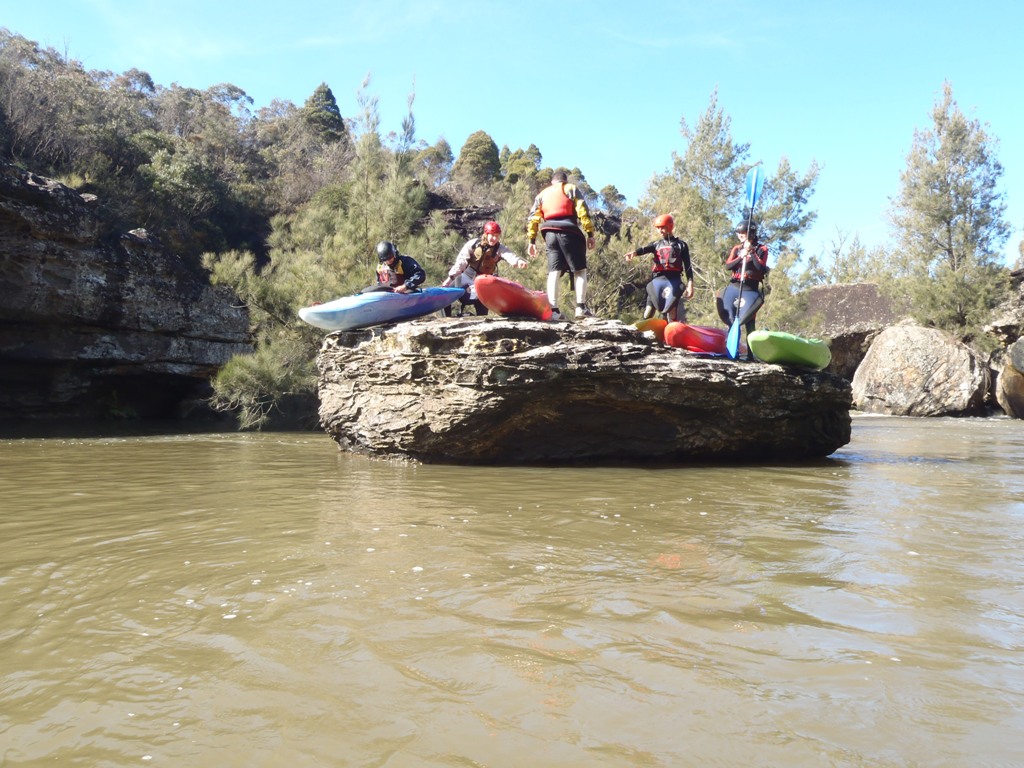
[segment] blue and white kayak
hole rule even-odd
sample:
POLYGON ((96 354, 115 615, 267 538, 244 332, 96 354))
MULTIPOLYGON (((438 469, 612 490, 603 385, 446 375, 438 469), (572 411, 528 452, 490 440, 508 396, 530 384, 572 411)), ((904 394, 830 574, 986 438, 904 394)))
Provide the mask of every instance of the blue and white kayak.
POLYGON ((452 304, 464 294, 464 288, 446 287, 429 287, 413 293, 397 293, 385 291, 378 291, 342 297, 326 303, 302 308, 298 313, 303 322, 327 331, 352 330, 417 318, 439 310, 452 304))

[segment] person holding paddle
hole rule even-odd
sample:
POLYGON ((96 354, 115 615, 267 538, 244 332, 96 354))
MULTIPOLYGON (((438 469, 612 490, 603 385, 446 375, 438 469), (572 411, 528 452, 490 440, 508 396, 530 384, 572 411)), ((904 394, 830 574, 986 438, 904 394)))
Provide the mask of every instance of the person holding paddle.
MULTIPOLYGON (((501 232, 500 225, 495 221, 489 221, 484 224, 482 236, 467 241, 460 251, 445 280, 441 283, 441 287, 462 287, 466 289, 465 295, 460 300, 464 311, 466 304, 473 304, 476 315, 488 315, 488 309, 478 300, 472 284, 477 275, 496 275, 499 262, 503 260, 515 267, 522 269, 528 267, 528 262, 514 253, 500 242, 501 232)), ((452 316, 453 304, 442 310, 446 316, 452 316)))
POLYGON ((562 274, 568 272, 573 279, 576 298, 575 318, 594 317, 586 305, 587 281, 587 251, 596 247, 595 229, 582 193, 574 184, 568 183, 568 174, 563 169, 553 172, 551 184, 536 195, 528 220, 527 234, 529 239, 528 254, 531 258, 536 255, 536 239, 539 232, 543 235, 548 257, 547 295, 553 310, 552 319, 561 319, 562 315, 557 308, 558 282, 562 274))
POLYGON ((644 312, 644 319, 649 319, 657 310, 668 321, 686 321, 686 311, 681 299, 692 299, 694 292, 693 274, 688 244, 674 235, 674 218, 668 214, 661 214, 654 219, 653 225, 661 235, 661 239, 625 254, 624 258, 629 261, 640 255, 653 254, 653 278, 647 285, 647 300, 644 312), (684 290, 681 281, 684 273, 687 281, 684 290))
POLYGON ((755 330, 756 313, 765 302, 761 285, 769 271, 767 264, 769 254, 768 247, 758 241, 758 228, 756 222, 748 218, 738 223, 734 230, 739 242, 731 250, 723 266, 732 273, 730 281, 722 293, 720 313, 728 326, 738 323, 744 327, 748 335, 755 330))

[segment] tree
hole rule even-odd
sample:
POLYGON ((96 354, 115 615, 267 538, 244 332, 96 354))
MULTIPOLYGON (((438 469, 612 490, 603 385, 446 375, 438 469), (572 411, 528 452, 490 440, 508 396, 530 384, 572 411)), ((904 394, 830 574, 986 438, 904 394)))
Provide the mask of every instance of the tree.
POLYGON ((574 167, 568 174, 570 182, 574 183, 582 194, 589 208, 595 209, 598 202, 598 194, 589 183, 583 173, 578 167, 574 167))
POLYGON ((932 110, 932 129, 915 131, 905 170, 901 174, 901 189, 890 210, 906 271, 905 281, 913 313, 919 321, 942 328, 961 331, 968 336, 977 334, 988 312, 999 302, 1006 281, 998 262, 999 251, 1011 233, 1004 219, 1006 204, 997 184, 1004 170, 996 158, 997 141, 989 137, 979 120, 966 118, 954 99, 949 81, 943 84, 943 94, 932 110))
POLYGON ((501 173, 506 183, 513 186, 519 181, 524 179, 532 183, 537 182, 537 175, 541 165, 542 157, 540 150, 532 143, 526 150, 520 149, 510 152, 507 146, 503 147, 500 156, 501 173))
POLYGON ((433 187, 438 187, 449 179, 454 161, 454 156, 451 148, 447 140, 441 137, 434 145, 421 149, 417 155, 415 161, 418 176, 433 187))
POLYGON ((471 188, 480 185, 489 185, 499 178, 501 167, 498 148, 493 139, 482 129, 470 135, 466 140, 452 169, 452 180, 471 188))
POLYGON ((260 109, 250 128, 255 146, 268 168, 264 185, 268 199, 273 199, 278 209, 287 213, 293 213, 323 188, 339 184, 346 178, 346 171, 354 152, 346 132, 344 141, 327 141, 306 118, 305 113, 289 101, 275 100, 266 107, 260 109))
POLYGON ((346 137, 346 131, 344 122, 333 93, 326 83, 322 82, 314 91, 306 101, 301 111, 302 118, 314 135, 324 143, 331 144, 343 141, 346 137))
POLYGON ((613 216, 620 216, 625 209, 626 197, 620 193, 615 185, 610 184, 603 187, 600 191, 600 197, 601 205, 606 212, 613 216))
POLYGON ((835 237, 820 256, 813 255, 806 259, 806 265, 803 276, 799 279, 797 284, 800 289, 818 285, 871 282, 883 285, 890 284, 899 277, 889 254, 886 250, 880 247, 870 250, 863 245, 856 234, 851 238, 850 233, 837 228, 835 237))

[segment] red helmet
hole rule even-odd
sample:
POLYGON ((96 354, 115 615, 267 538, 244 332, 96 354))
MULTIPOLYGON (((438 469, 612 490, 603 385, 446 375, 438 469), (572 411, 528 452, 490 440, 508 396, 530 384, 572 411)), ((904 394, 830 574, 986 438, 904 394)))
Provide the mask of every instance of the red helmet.
POLYGON ((490 234, 501 235, 501 230, 500 225, 495 221, 489 221, 484 224, 483 230, 484 234, 490 234))
POLYGON ((667 227, 670 232, 674 231, 674 220, 672 216, 668 214, 663 214, 658 216, 654 219, 653 226, 656 228, 667 227))

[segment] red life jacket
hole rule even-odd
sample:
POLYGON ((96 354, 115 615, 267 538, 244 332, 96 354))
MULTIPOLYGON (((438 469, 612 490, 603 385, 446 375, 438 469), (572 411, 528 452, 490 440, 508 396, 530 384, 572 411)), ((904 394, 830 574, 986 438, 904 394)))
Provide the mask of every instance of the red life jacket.
POLYGON ((558 185, 552 185, 541 191, 540 210, 544 220, 559 219, 576 219, 576 210, 574 201, 564 193, 563 184, 559 183, 558 185))
POLYGON ((377 268, 378 284, 387 285, 393 288, 403 284, 406 278, 400 259, 395 259, 394 268, 385 263, 380 263, 377 268))
MULTIPOLYGON (((768 272, 767 264, 769 253, 767 245, 758 243, 752 246, 752 252, 746 258, 746 269, 744 274, 742 259, 733 267, 731 280, 738 283, 742 276, 745 284, 758 285, 768 272)), ((732 248, 728 262, 738 258, 743 246, 737 245, 732 248)))
POLYGON ((652 271, 656 272, 682 272, 683 268, 682 249, 676 246, 676 243, 671 239, 665 239, 658 242, 656 246, 652 271))

